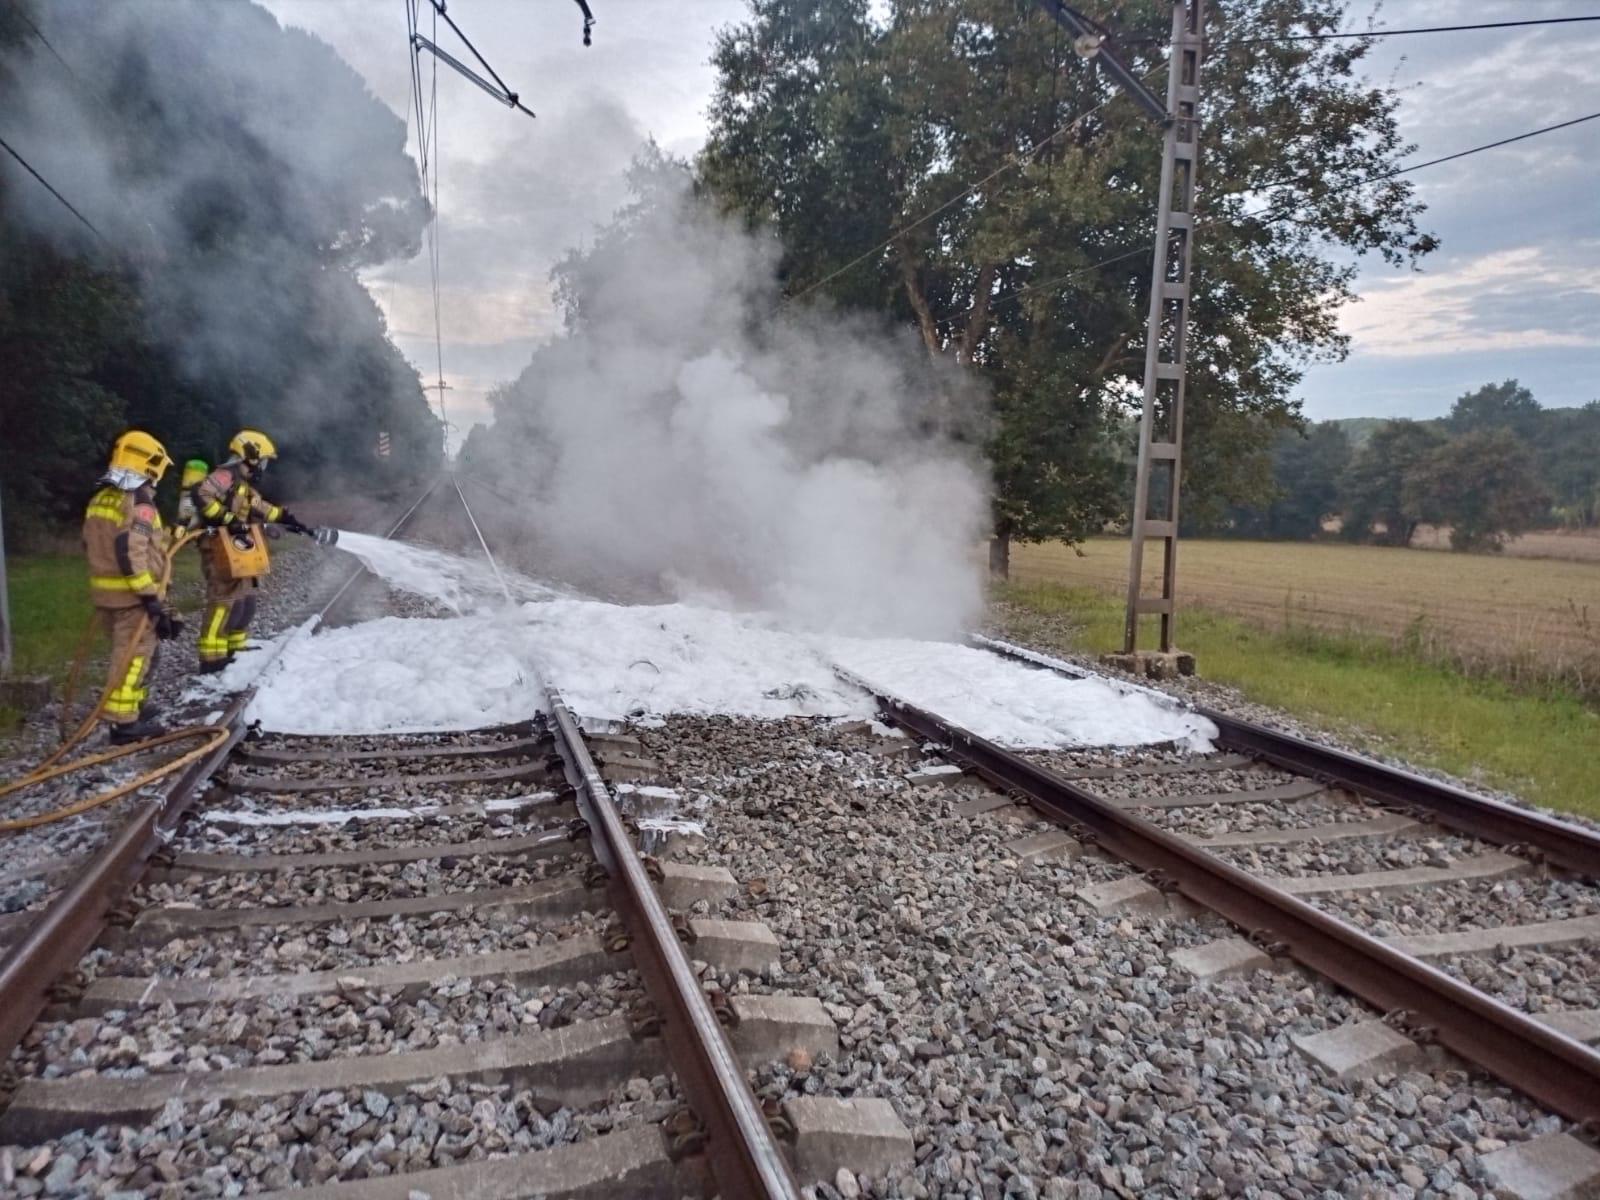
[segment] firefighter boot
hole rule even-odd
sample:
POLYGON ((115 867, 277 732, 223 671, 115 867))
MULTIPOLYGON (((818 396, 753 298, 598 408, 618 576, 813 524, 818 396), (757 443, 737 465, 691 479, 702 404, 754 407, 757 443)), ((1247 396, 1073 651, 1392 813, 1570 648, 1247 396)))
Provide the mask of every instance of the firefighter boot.
POLYGON ((112 745, 125 745, 160 736, 166 732, 165 727, 152 717, 141 717, 135 721, 110 725, 109 738, 112 745))

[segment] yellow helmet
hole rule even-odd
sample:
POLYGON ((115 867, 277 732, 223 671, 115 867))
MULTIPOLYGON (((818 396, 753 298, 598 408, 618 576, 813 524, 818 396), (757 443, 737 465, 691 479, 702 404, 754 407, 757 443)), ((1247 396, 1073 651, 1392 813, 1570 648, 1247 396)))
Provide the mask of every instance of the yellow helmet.
POLYGON ((158 482, 172 462, 164 446, 150 434, 139 430, 129 430, 120 436, 114 443, 108 467, 113 470, 126 470, 143 476, 154 482, 158 482))
POLYGON ((228 444, 228 451, 233 458, 253 466, 260 462, 274 460, 277 456, 276 447, 270 438, 256 430, 244 429, 239 431, 228 444))

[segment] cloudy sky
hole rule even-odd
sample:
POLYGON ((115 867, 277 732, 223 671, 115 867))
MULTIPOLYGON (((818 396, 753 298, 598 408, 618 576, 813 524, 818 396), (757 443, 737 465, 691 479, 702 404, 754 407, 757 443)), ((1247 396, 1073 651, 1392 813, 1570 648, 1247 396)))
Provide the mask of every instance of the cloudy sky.
MULTIPOLYGON (((677 153, 692 154, 702 143, 713 74, 707 62, 715 29, 742 19, 744 0, 591 0, 598 19, 591 48, 581 46, 579 10, 570 0, 451 0, 450 13, 538 119, 510 112, 446 69, 438 74, 443 356, 450 420, 461 432, 486 416, 487 389, 520 371, 532 348, 560 326, 549 295, 548 269, 564 251, 589 235, 623 199, 621 172, 646 136, 677 153)), ((1419 272, 1368 264, 1360 278, 1361 301, 1343 315, 1354 349, 1344 363, 1311 368, 1300 390, 1310 417, 1439 415, 1461 393, 1487 381, 1517 376, 1547 405, 1577 405, 1600 396, 1600 123, 1595 122, 1421 172, 1415 179, 1430 209, 1424 225, 1444 243, 1419 272)), ((1390 38, 1369 62, 1371 79, 1402 90, 1401 129, 1418 148, 1408 162, 1431 158, 1600 110, 1600 26, 1589 25, 1390 38)), ((410 83, 402 0, 260 0, 284 22, 308 29, 333 45, 398 114, 410 112, 410 83)), ((424 257, 368 279, 401 348, 431 381, 434 374, 433 311, 424 257)), ((1600 12, 1597 0, 1384 0, 1381 22, 1391 28, 1600 12)), ((1351 14, 1365 15, 1372 0, 1355 0, 1351 14)), ((460 52, 442 27, 440 43, 460 52)))

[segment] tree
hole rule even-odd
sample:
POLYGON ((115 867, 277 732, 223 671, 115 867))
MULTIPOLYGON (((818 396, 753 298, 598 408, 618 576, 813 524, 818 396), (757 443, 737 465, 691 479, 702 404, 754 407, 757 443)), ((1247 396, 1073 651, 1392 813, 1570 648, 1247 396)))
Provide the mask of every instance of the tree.
POLYGON ((1544 411, 1530 391, 1511 378, 1498 384, 1488 384, 1456 400, 1446 421, 1452 433, 1460 434, 1477 431, 1505 429, 1529 443, 1536 437, 1544 411))
POLYGON ((1564 522, 1572 527, 1590 527, 1600 524, 1600 401, 1592 401, 1583 407, 1543 409, 1529 444, 1537 458, 1540 481, 1548 488, 1564 522))
POLYGON ((1405 482, 1412 469, 1443 444, 1445 437, 1430 424, 1406 420, 1392 420, 1379 427, 1355 455, 1344 478, 1341 490, 1343 517, 1342 533, 1347 539, 1399 546, 1409 545, 1418 522, 1402 499, 1405 482))
MULTIPOLYGON (((879 309, 915 329, 929 352, 981 371, 995 393, 996 535, 1029 539, 1082 535, 1127 502, 1102 452, 1135 405, 1141 376, 1160 133, 1040 16, 1010 0, 893 0, 881 16, 863 0, 752 0, 750 21, 722 33, 713 56, 719 79, 700 173, 725 205, 781 234, 791 295, 821 294, 840 306, 879 309)), ((1206 64, 1206 89, 1214 101, 1203 127, 1202 205, 1191 319, 1203 334, 1192 340, 1185 508, 1203 517, 1267 489, 1266 450, 1296 416, 1290 393, 1306 361, 1341 357, 1347 345, 1335 322, 1362 253, 1404 263, 1434 246, 1415 226, 1420 208, 1403 180, 1355 189, 1353 182, 1392 169, 1403 152, 1392 93, 1356 79, 1366 41, 1240 43, 1206 64)), ((1242 0, 1210 8, 1211 42, 1342 28, 1343 0, 1242 0)), ((1153 0, 1135 0, 1117 10, 1134 71, 1154 75, 1163 61, 1170 8, 1153 0)))
POLYGON ((1271 454, 1275 497, 1265 506, 1235 507, 1230 513, 1228 531, 1243 536, 1309 540, 1321 534, 1324 521, 1339 511, 1341 483, 1351 462, 1349 437, 1337 423, 1325 422, 1280 434, 1271 454))
POLYGON ((1549 496, 1536 478, 1534 461, 1526 446, 1506 429, 1475 431, 1457 436, 1431 452, 1407 472, 1401 502, 1412 520, 1450 526, 1452 550, 1502 550, 1505 539, 1531 528, 1548 513, 1549 496))

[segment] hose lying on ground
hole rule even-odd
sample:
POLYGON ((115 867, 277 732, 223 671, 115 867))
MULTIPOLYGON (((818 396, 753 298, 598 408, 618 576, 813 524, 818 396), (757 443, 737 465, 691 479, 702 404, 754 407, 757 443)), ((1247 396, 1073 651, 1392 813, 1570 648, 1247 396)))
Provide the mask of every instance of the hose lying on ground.
MULTIPOLYGON (((111 802, 174 773, 221 746, 230 735, 225 727, 207 724, 192 725, 66 762, 61 761, 91 734, 117 681, 124 677, 133 652, 151 619, 145 613, 125 655, 110 673, 107 683, 94 707, 71 735, 65 737, 55 750, 27 774, 0 787, 1 799, 61 777, 167 744, 204 737, 204 743, 113 788, 44 813, 0 821, 0 832, 10 832, 53 823, 111 802)), ((93 614, 90 628, 81 640, 62 703, 62 713, 67 712, 91 641, 93 614)), ((166 594, 176 552, 202 532, 194 529, 176 538, 164 556, 160 592, 166 594)))

